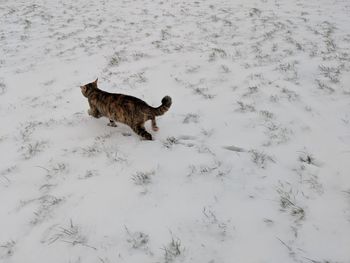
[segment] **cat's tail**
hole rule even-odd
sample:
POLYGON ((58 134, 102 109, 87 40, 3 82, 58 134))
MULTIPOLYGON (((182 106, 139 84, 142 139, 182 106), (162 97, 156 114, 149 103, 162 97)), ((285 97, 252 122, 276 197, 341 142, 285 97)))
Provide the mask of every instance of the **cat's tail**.
POLYGON ((172 103, 172 100, 170 96, 165 96, 162 100, 162 105, 156 108, 155 107, 153 113, 155 116, 159 116, 162 115, 169 110, 170 107, 172 103))

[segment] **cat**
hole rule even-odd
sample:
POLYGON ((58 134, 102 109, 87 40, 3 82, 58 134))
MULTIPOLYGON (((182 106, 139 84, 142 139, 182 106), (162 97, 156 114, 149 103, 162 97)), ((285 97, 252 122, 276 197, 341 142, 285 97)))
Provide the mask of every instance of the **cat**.
POLYGON ((98 89, 97 84, 98 78, 94 82, 81 86, 80 86, 82 94, 87 98, 90 108, 88 114, 96 118, 105 117, 109 118, 110 121, 108 125, 111 126, 116 127, 115 122, 120 122, 127 125, 138 135, 147 140, 152 140, 152 135, 145 130, 144 124, 146 121, 151 120, 153 132, 159 130, 156 123, 156 117, 162 115, 169 110, 172 103, 171 97, 165 96, 162 100, 162 105, 155 108, 150 106, 142 100, 132 96, 121 94, 111 93, 98 89))

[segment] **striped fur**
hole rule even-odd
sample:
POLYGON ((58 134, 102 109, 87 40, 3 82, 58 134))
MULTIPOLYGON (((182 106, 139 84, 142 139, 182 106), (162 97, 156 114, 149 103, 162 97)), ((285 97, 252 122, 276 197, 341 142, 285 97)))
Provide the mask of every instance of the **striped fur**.
POLYGON ((159 130, 156 124, 156 117, 164 114, 170 108, 172 101, 169 96, 165 96, 162 100, 162 105, 155 108, 150 106, 142 100, 135 97, 122 94, 109 93, 98 89, 97 84, 97 78, 95 81, 80 87, 82 93, 88 100, 90 108, 88 114, 96 118, 105 117, 109 118, 110 121, 109 126, 115 126, 115 122, 120 122, 129 126, 139 135, 143 138, 148 140, 152 140, 151 134, 146 131, 143 124, 150 119, 152 122, 152 129, 155 131, 159 130))

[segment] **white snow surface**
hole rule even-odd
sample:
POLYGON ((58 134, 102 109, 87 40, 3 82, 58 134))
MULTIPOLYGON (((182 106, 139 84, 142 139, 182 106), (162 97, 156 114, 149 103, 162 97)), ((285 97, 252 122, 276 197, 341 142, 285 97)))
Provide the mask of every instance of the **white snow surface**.
POLYGON ((203 263, 260 262, 350 263, 350 2, 346 0, 206 0, 101 0, 49 1, 0 0, 0 262, 101 263, 124 262, 199 262, 203 263), (158 118, 159 132, 152 132, 148 122, 146 127, 154 137, 153 141, 142 141, 128 126, 109 127, 107 118, 94 119, 87 114, 88 104, 78 86, 94 81, 97 76, 102 90, 136 96, 157 107, 165 95, 172 96, 173 104, 166 114, 158 118))

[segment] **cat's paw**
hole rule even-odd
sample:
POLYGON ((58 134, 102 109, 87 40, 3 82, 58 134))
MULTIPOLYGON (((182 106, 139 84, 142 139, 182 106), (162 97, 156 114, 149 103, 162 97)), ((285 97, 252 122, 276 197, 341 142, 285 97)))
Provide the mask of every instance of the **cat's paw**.
POLYGON ((93 109, 89 109, 88 112, 89 115, 95 118, 99 118, 103 116, 102 115, 100 112, 92 110, 93 109))
POLYGON ((107 125, 107 126, 112 127, 117 127, 117 125, 114 121, 110 121, 107 125))
POLYGON ((153 140, 152 135, 150 134, 146 134, 142 137, 146 140, 153 140))

